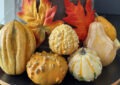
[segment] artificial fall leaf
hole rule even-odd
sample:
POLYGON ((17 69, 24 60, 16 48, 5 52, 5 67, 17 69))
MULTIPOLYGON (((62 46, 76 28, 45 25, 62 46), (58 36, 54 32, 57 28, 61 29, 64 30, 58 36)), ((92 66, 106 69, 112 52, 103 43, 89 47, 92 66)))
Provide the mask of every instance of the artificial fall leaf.
POLYGON ((17 14, 19 17, 20 18, 28 24, 30 24, 34 27, 38 25, 39 23, 38 22, 39 18, 36 8, 36 0, 23 0, 22 3, 21 11, 17 13, 19 14, 17 14))
POLYGON ((57 21, 53 21, 53 19, 57 10, 57 7, 55 6, 52 7, 52 4, 48 1, 50 0, 40 0, 40 5, 38 9, 38 13, 37 11, 36 4, 36 0, 23 0, 22 4, 22 8, 20 12, 17 13, 19 14, 17 14, 19 18, 20 18, 27 23, 28 26, 32 28, 35 28, 39 26, 46 27, 47 30, 51 31, 58 25, 62 24, 63 22, 59 20, 57 21))
POLYGON ((79 0, 77 5, 75 5, 71 2, 68 0, 64 0, 65 8, 67 16, 68 17, 63 18, 64 21, 73 26, 77 28, 73 29, 75 30, 78 36, 80 41, 84 41, 87 36, 89 25, 90 23, 94 21, 94 10, 92 10, 92 1, 90 0, 86 0, 85 11, 84 8, 81 4, 79 0))
POLYGON ((58 21, 53 21, 53 19, 57 10, 57 7, 56 6, 52 6, 52 2, 51 4, 49 0, 40 0, 40 4, 38 8, 38 12, 37 9, 36 4, 36 0, 23 0, 22 4, 21 11, 17 13, 18 17, 22 19, 22 20, 26 22, 26 26, 32 29, 33 32, 35 36, 36 40, 37 48, 45 39, 45 33, 47 32, 48 34, 51 33, 52 30, 57 26, 64 23, 62 22, 64 21, 56 20, 58 21))

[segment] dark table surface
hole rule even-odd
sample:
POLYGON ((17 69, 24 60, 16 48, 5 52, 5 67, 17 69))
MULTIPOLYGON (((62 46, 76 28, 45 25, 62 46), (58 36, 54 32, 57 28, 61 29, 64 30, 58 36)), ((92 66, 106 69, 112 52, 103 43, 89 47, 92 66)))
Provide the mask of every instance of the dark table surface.
MULTIPOLYGON (((112 64, 108 66, 103 68, 102 73, 97 79, 92 82, 86 83, 88 82, 80 82, 74 79, 72 75, 68 72, 65 78, 61 84, 62 85, 109 85, 114 82, 120 78, 120 50, 118 50, 116 57, 112 64)), ((10 84, 11 85, 34 85, 34 84, 27 76, 26 72, 21 75, 15 76, 10 76, 6 75, 0 68, 0 80, 2 80, 10 84)), ((117 32, 118 38, 120 41, 120 16, 116 15, 103 15, 114 25, 115 25, 117 32)), ((58 5, 58 9, 57 13, 55 17, 55 21, 57 19, 62 19, 65 15, 64 10, 64 6, 61 6, 62 3, 63 5, 63 0, 59 1, 60 0, 50 0, 54 3, 52 4, 56 4, 58 5)), ((40 51, 44 50, 49 51, 48 47, 47 38, 46 40, 36 51, 42 52, 40 51)), ((73 1, 76 3, 76 0, 73 1)))

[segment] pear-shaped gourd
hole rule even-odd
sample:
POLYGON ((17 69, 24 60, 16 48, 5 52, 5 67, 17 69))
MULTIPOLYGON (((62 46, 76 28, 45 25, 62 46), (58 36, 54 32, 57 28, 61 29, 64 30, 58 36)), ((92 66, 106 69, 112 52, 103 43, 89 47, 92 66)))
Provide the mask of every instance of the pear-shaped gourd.
POLYGON ((3 27, 0 31, 0 65, 2 70, 6 73, 11 75, 15 75, 23 73, 25 70, 27 61, 29 60, 32 54, 35 50, 36 46, 36 43, 35 38, 33 32, 29 29, 27 28, 19 22, 17 21, 13 21, 11 22, 10 22, 3 27))
POLYGON ((116 39, 117 35, 116 29, 115 29, 114 25, 111 25, 113 24, 109 22, 105 17, 101 16, 97 16, 95 19, 96 21, 101 23, 103 25, 105 32, 109 38, 113 41, 116 39))
POLYGON ((88 35, 85 42, 86 46, 91 49, 96 51, 98 54, 102 62, 103 66, 106 66, 113 62, 113 61, 115 58, 117 49, 119 48, 116 46, 119 46, 115 44, 119 42, 117 40, 114 42, 108 37, 104 30, 104 29, 103 25, 99 22, 94 22, 92 23, 91 23, 89 28, 88 35))
POLYGON ((98 56, 96 52, 90 49, 86 48, 82 48, 78 49, 75 53, 72 54, 69 60, 69 69, 72 74, 77 80, 82 81, 92 81, 98 77, 101 73, 102 69, 102 64, 99 57, 98 56))

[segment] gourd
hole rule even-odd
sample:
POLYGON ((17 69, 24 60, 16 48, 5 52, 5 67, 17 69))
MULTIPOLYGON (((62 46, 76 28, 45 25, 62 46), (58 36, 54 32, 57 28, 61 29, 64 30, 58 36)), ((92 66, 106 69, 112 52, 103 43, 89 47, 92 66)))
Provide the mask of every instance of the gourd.
POLYGON ((29 29, 27 28, 19 22, 17 21, 13 21, 8 23, 1 29, 0 34, 0 64, 1 68, 6 74, 15 75, 23 73, 25 70, 26 65, 27 61, 31 58, 30 57, 35 50, 36 46, 36 43, 35 38, 33 32, 29 29))
POLYGON ((109 38, 113 41, 116 39, 117 35, 116 29, 114 25, 111 25, 113 24, 109 22, 105 17, 101 16, 97 16, 95 19, 96 21, 102 23, 102 24, 104 28, 105 32, 109 38))
POLYGON ((105 31, 104 32, 104 28, 102 24, 103 23, 98 22, 95 22, 91 23, 91 24, 89 28, 88 35, 85 42, 86 47, 91 48, 89 49, 95 50, 98 54, 98 55, 100 58, 102 62, 103 66, 106 66, 112 63, 115 58, 118 47, 119 47, 118 41, 113 42, 107 35, 105 31), (118 45, 116 45, 117 43, 118 45))
POLYGON ((32 55, 31 59, 28 61, 27 66, 27 73, 29 78, 35 83, 41 85, 49 85, 60 84, 63 80, 67 72, 68 68, 67 61, 64 59, 65 58, 57 54, 52 53, 48 53, 44 51, 40 53, 38 52, 36 52, 36 53, 32 55))
POLYGON ((101 73, 102 69, 102 64, 99 57, 98 56, 96 52, 88 48, 79 48, 76 52, 71 55, 68 60, 69 60, 69 69, 72 74, 75 78, 76 79, 80 81, 88 81, 86 82, 92 81, 98 77, 101 73))
POLYGON ((66 24, 62 24, 62 25, 56 27, 52 32, 49 37, 49 46, 52 51, 58 54, 63 55, 67 55, 71 54, 76 50, 78 49, 78 45, 79 41, 78 37, 76 33, 72 28, 72 27, 66 24))

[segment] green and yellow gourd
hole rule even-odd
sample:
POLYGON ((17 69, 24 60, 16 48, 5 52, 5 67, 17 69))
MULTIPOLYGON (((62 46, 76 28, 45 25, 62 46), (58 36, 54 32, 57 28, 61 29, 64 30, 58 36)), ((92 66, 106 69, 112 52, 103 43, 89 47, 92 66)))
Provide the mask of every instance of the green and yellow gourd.
POLYGON ((15 75, 23 73, 25 70, 27 61, 31 58, 30 57, 35 50, 36 46, 36 43, 34 35, 30 29, 28 29, 23 25, 19 22, 17 21, 13 21, 8 23, 0 30, 0 64, 1 68, 6 74, 15 75))
POLYGON ((88 81, 86 82, 92 81, 98 77, 101 73, 102 69, 102 64, 99 57, 97 56, 96 52, 87 48, 82 48, 78 49, 75 53, 72 54, 68 60, 69 60, 69 69, 72 74, 75 78, 76 79, 80 81, 88 81))

